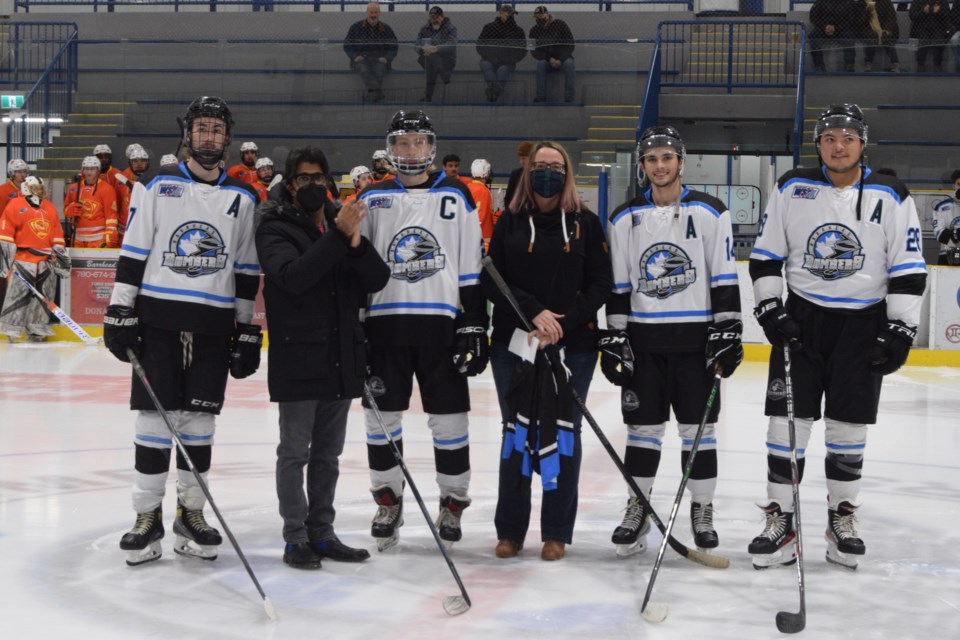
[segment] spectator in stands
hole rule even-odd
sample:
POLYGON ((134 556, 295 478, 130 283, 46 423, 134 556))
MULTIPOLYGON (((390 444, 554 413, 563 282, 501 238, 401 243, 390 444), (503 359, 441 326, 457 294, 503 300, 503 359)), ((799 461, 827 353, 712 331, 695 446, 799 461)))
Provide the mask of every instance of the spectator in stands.
POLYGON ((535 26, 530 29, 529 37, 536 43, 532 55, 537 60, 536 87, 536 95, 533 102, 542 102, 546 101, 547 85, 547 74, 551 71, 562 71, 565 79, 564 102, 573 102, 575 95, 575 68, 573 54, 575 45, 571 30, 564 21, 553 18, 545 6, 540 5, 534 11, 535 26))
POLYGON ((950 177, 955 191, 953 196, 935 204, 933 208, 933 234, 940 244, 938 265, 951 265, 960 266, 957 261, 957 251, 960 251, 960 169, 955 169, 950 177))
POLYGON ((960 72, 960 0, 955 0, 949 15, 953 34, 950 40, 950 46, 952 50, 954 63, 956 72, 960 72))
POLYGON ((480 68, 486 84, 486 96, 489 102, 496 102, 504 91, 508 80, 515 67, 526 55, 526 39, 523 29, 515 23, 515 8, 509 3, 500 4, 498 17, 484 26, 477 40, 476 49, 481 59, 480 68))
POLYGON ((485 159, 475 159, 471 165, 471 180, 467 184, 476 205, 481 228, 481 233, 485 251, 488 249, 494 226, 492 200, 490 189, 491 164, 485 159))
POLYGON ((865 5, 857 0, 815 0, 810 12, 810 19, 812 27, 809 37, 814 70, 822 72, 826 71, 824 59, 824 49, 828 46, 840 46, 843 52, 844 72, 855 72, 855 41, 867 28, 867 17, 865 5))
POLYGON ((949 5, 947 0, 915 0, 911 3, 909 14, 911 21, 910 37, 920 40, 916 55, 917 71, 922 72, 930 70, 940 72, 943 68, 943 59, 946 47, 946 43, 952 30, 949 5), (932 57, 932 68, 927 68, 927 60, 928 56, 932 57))
POLYGON ((9 161, 7 167, 7 174, 8 178, 7 182, 0 186, 0 214, 11 200, 21 196, 21 186, 26 178, 30 173, 27 163, 23 159, 16 158, 9 161))
POLYGON ((396 35, 390 26, 380 21, 380 8, 378 3, 372 2, 367 5, 365 19, 351 25, 343 44, 344 51, 350 60, 352 70, 359 73, 366 89, 365 100, 375 102, 384 101, 382 88, 384 77, 397 53, 398 47, 396 35))
POLYGON ((258 145, 254 142, 248 141, 242 143, 240 148, 241 156, 241 162, 227 169, 227 175, 254 185, 257 181, 256 162, 258 158, 258 145))
POLYGON ((864 62, 865 62, 864 71, 869 72, 873 70, 873 62, 876 52, 882 49, 886 51, 889 63, 883 71, 900 72, 900 63, 895 45, 899 37, 899 27, 896 11, 891 0, 866 0, 866 4, 868 23, 868 29, 865 35, 864 62))
POLYGON ((521 177, 527 168, 530 153, 534 146, 533 141, 522 141, 517 148, 517 156, 520 166, 512 171, 509 178, 504 199, 504 208, 507 208, 519 183, 521 177))
POLYGON ((456 65, 458 32, 456 28, 440 7, 434 6, 428 11, 428 22, 419 31, 417 41, 418 64, 426 71, 426 87, 420 102, 431 102, 438 76, 444 85, 449 85, 451 78, 451 74, 456 65))

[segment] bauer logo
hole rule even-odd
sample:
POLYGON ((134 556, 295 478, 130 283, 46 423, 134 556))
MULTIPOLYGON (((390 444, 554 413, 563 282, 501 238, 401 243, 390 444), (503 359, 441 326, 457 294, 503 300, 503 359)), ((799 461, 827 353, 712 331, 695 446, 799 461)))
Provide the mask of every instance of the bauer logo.
POLYGON ((367 206, 369 210, 381 208, 385 209, 392 208, 393 198, 389 196, 382 196, 380 197, 372 197, 367 200, 367 206))
POLYGON ((795 186, 792 195, 793 198, 806 199, 815 199, 819 192, 819 188, 808 186, 795 186))
POLYGON ((176 273, 194 277, 209 275, 221 270, 227 265, 227 256, 221 235, 214 226, 198 221, 191 221, 180 226, 170 238, 169 251, 163 252, 162 265, 169 268, 176 273))
POLYGON ((829 281, 851 276, 862 268, 866 257, 862 255, 862 244, 854 232, 846 226, 838 224, 825 224, 814 230, 807 242, 807 248, 804 258, 803 268, 823 279, 829 281))
POLYGON ((416 282, 435 274, 444 268, 446 256, 441 253, 441 249, 435 237, 427 230, 421 227, 409 227, 400 231, 393 239, 388 249, 387 264, 391 271, 391 277, 408 282, 416 282))
POLYGON ((641 273, 636 291, 645 295, 659 299, 664 299, 677 293, 681 292, 696 281, 696 271, 689 256, 677 245, 670 243, 658 243, 647 249, 641 257, 639 265, 641 273))
POLYGON ((950 324, 945 330, 944 334, 947 341, 953 344, 960 343, 960 325, 954 324, 950 324))
POLYGON ((161 183, 158 192, 158 197, 171 197, 180 198, 183 193, 183 187, 182 185, 166 183, 161 183))
POLYGON ((785 384, 783 379, 774 379, 770 381, 766 394, 768 399, 775 401, 783 400, 785 397, 785 384))

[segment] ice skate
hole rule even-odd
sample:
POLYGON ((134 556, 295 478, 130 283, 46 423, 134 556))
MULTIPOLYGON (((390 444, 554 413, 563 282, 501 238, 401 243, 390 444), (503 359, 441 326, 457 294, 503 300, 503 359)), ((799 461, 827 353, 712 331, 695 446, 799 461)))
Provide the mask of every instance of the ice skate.
POLYGON ((402 495, 398 497, 389 487, 383 487, 372 491, 375 502, 379 505, 371 526, 371 534, 376 540, 379 551, 384 551, 396 545, 399 540, 399 527, 403 525, 402 500, 402 495))
POLYGON ((160 541, 164 536, 164 529, 162 521, 162 507, 157 507, 154 511, 137 514, 136 522, 132 529, 121 538, 120 545, 121 549, 128 552, 126 562, 130 566, 135 566, 157 560, 162 556, 162 550, 160 541))
POLYGON ((177 515, 173 528, 176 537, 174 550, 177 554, 211 561, 217 558, 217 548, 222 542, 222 538, 218 530, 210 526, 205 520, 202 509, 191 510, 187 509, 178 500, 177 515))
POLYGON ((472 503, 470 499, 454 494, 450 494, 441 498, 439 515, 436 521, 436 525, 439 535, 447 549, 452 548, 453 544, 461 539, 462 535, 461 524, 462 511, 472 503))
POLYGON ((626 558, 641 553, 646 549, 647 535, 650 529, 650 522, 643 505, 638 498, 632 498, 628 500, 625 514, 622 523, 614 530, 611 540, 616 546, 617 557, 626 558))
POLYGON ((753 565, 755 569, 759 570, 778 565, 790 565, 796 562, 796 550, 794 544, 796 537, 792 513, 783 513, 779 502, 773 501, 765 506, 761 506, 764 512, 765 527, 762 533, 753 539, 748 547, 748 551, 753 557, 753 565))
POLYGON ((695 544, 700 551, 707 552, 718 547, 719 543, 718 535, 714 528, 713 521, 713 507, 712 503, 703 504, 691 502, 691 527, 695 542, 695 544))
POLYGON ((858 565, 857 557, 865 554, 865 546, 856 529, 856 507, 849 502, 845 501, 839 504, 836 510, 828 509, 828 526, 825 533, 825 538, 828 544, 826 559, 829 563, 836 564, 852 570, 856 569, 858 565))

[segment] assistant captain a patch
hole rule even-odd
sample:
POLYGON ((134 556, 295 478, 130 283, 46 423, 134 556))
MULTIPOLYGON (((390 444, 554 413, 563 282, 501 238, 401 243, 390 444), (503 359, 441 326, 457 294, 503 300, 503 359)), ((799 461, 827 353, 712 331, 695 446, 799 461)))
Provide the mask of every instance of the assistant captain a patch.
POLYGON ((816 199, 820 189, 818 187, 806 186, 795 186, 792 193, 792 198, 807 199, 816 199))

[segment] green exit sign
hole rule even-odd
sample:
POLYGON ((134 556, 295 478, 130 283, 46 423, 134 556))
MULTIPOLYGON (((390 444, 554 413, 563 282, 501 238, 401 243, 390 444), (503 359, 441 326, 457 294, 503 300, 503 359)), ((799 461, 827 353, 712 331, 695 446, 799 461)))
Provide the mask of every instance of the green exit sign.
POLYGON ((19 109, 23 107, 24 101, 24 95, 4 95, 0 96, 0 108, 5 109, 19 109))

